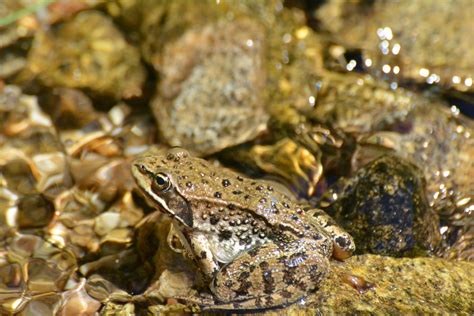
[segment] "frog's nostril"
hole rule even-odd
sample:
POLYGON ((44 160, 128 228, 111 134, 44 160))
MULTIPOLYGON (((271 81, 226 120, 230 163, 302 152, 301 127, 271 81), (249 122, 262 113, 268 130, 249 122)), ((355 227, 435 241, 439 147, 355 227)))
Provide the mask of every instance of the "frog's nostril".
POLYGON ((144 165, 143 164, 140 164, 136 165, 138 169, 141 173, 146 173, 146 169, 144 165))

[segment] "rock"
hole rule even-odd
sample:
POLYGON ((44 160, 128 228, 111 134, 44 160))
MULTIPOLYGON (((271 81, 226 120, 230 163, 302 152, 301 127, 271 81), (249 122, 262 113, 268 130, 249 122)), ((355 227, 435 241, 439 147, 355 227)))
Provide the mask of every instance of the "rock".
POLYGON ((446 88, 451 88, 461 91, 474 91, 472 72, 474 65, 474 57, 473 53, 474 39, 471 32, 474 28, 474 21, 472 17, 474 6, 472 0, 442 1, 433 2, 429 0, 407 1, 400 2, 394 1, 335 1, 327 1, 316 13, 317 18, 321 21, 321 27, 330 31, 341 44, 352 49, 362 49, 364 64, 359 66, 366 67, 368 71, 380 77, 393 80, 413 80, 421 83, 438 84, 446 88))
POLYGON ((342 179, 326 194, 327 200, 321 202, 321 206, 354 237, 358 253, 370 253, 394 256, 412 256, 422 254, 431 253, 440 241, 439 226, 439 219, 437 215, 428 205, 425 194, 425 181, 421 172, 416 166, 400 158, 393 156, 382 156, 363 167, 349 180, 342 179))
POLYGON ((27 69, 20 76, 20 81, 30 80, 31 76, 36 77, 45 85, 51 87, 59 86, 82 89, 92 92, 97 95, 111 97, 116 99, 138 97, 142 95, 142 85, 145 79, 145 70, 140 61, 140 55, 138 49, 130 45, 113 23, 110 18, 97 11, 91 10, 77 14, 74 18, 45 32, 37 32, 31 51, 29 52, 27 69))
POLYGON ((303 315, 379 314, 383 315, 392 314, 457 314, 468 315, 474 313, 474 262, 450 261, 438 258, 393 258, 374 255, 362 255, 350 258, 344 263, 334 264, 333 274, 323 282, 315 294, 308 296, 305 301, 280 310, 268 311, 265 315, 303 315), (368 283, 372 284, 372 288, 361 293, 343 281, 349 275, 354 275, 368 283))

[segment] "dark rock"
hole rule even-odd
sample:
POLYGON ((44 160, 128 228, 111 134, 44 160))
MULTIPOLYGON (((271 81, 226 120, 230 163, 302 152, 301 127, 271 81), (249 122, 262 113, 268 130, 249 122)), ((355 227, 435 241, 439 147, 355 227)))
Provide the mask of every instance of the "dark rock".
POLYGON ((428 206, 425 195, 425 181, 419 169, 410 163, 395 156, 382 156, 360 169, 352 179, 341 179, 323 200, 320 205, 341 224, 354 238, 359 253, 371 253, 395 256, 412 256, 423 255, 431 253, 440 240, 438 215, 428 206))

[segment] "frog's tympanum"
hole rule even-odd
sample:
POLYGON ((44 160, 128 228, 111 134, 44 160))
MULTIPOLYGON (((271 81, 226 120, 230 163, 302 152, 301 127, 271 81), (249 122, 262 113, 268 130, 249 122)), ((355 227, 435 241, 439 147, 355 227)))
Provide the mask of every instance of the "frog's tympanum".
POLYGON ((215 301, 215 308, 240 309, 256 309, 285 305, 296 301, 315 288, 328 273, 329 259, 332 255, 338 259, 343 259, 350 255, 355 249, 352 237, 338 226, 323 210, 312 210, 297 203, 265 182, 243 177, 237 173, 191 156, 182 149, 175 148, 162 156, 148 156, 137 159, 132 166, 132 172, 139 187, 153 204, 173 217, 179 232, 177 233, 186 251, 196 262, 203 274, 208 278, 215 301))

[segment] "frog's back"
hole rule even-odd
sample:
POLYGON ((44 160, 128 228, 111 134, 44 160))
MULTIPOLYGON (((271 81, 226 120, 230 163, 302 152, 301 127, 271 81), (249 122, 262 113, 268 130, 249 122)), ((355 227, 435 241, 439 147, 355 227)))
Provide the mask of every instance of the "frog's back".
MULTIPOLYGON (((264 182, 245 177, 229 169, 213 165, 209 162, 199 158, 188 156, 178 159, 168 159, 168 165, 172 168, 172 172, 179 190, 188 200, 207 202, 229 208, 239 209, 247 212, 251 212, 262 219, 275 229, 279 229, 283 231, 289 231, 294 235, 301 237, 311 232, 319 233, 305 217, 303 208, 289 197, 275 189, 270 185, 264 182)), ((314 237, 320 239, 319 235, 314 237)))

